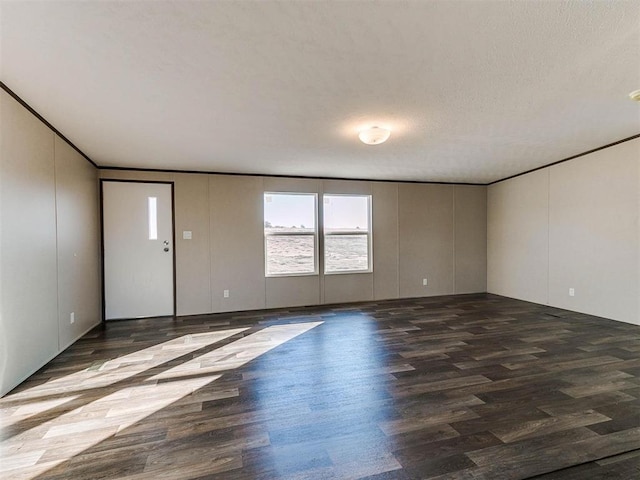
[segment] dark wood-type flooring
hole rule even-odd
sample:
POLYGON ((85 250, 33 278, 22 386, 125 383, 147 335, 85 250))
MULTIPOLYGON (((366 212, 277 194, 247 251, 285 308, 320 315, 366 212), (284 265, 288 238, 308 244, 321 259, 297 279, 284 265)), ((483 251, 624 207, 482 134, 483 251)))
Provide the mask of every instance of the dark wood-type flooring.
POLYGON ((188 317, 113 322, 92 331, 0 401, 0 477, 51 479, 360 479, 636 479, 640 478, 640 327, 487 294, 478 294, 188 317))

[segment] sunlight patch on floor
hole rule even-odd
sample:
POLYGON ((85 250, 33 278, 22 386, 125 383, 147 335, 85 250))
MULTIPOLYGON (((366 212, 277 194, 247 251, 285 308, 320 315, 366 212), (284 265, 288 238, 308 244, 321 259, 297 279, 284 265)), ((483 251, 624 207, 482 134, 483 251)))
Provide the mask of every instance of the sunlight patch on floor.
POLYGON ((28 400, 51 396, 66 395, 104 387, 129 378, 150 369, 160 366, 165 363, 203 348, 245 331, 247 327, 229 330, 186 335, 110 360, 105 361, 96 368, 92 366, 85 369, 47 382, 18 393, 8 395, 0 404, 22 404, 28 400))
MULTIPOLYGON (((222 372, 240 367, 248 362, 319 325, 324 322, 313 322, 270 326, 170 369, 134 385, 126 386, 54 418, 27 429, 0 443, 0 476, 7 474, 13 479, 33 479, 92 447, 193 393, 222 376, 222 372)), ((95 389, 102 388, 195 350, 246 330, 237 329, 220 332, 186 336, 105 363, 98 371, 85 371, 69 376, 82 383, 80 388, 71 392, 93 389, 92 399, 96 394, 95 389), (152 358, 147 357, 151 351, 156 353, 152 358)), ((26 410, 30 415, 37 415, 39 411, 37 405, 50 408, 57 405, 39 401, 26 410)), ((73 385, 66 376, 63 384, 71 389, 73 385)), ((37 394, 23 396, 27 399, 38 398, 37 394)), ((52 389, 47 387, 46 392, 55 393, 52 389)))
POLYGON ((3 438, 2 429, 18 423, 26 421, 30 418, 61 406, 76 399, 84 392, 109 386, 127 379, 180 357, 189 354, 247 330, 247 327, 228 330, 186 335, 106 361, 97 368, 91 367, 47 382, 18 393, 9 395, 0 401, 0 411, 2 418, 0 422, 0 438, 3 438))
POLYGON ((306 323, 278 325, 271 326, 231 343, 153 376, 151 380, 158 380, 178 377, 190 373, 200 374, 221 372, 237 368, 278 346, 307 331, 319 325, 324 322, 310 322, 306 323))

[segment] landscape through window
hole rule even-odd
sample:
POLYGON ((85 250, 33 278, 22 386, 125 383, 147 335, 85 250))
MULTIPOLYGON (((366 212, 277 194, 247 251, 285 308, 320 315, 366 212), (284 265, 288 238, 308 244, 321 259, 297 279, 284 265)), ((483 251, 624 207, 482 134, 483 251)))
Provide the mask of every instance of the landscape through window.
POLYGON ((363 272, 371 270, 370 253, 370 205, 371 197, 364 195, 324 195, 324 251, 325 273, 363 272))
MULTIPOLYGON (((318 248, 317 195, 313 193, 276 193, 266 192, 264 198, 265 271, 267 276, 313 275, 318 273, 318 248)), ((323 196, 323 215, 322 222, 324 237, 323 259, 325 273, 371 272, 371 197, 367 195, 344 195, 332 194, 323 196)))
POLYGON ((317 273, 316 245, 317 239, 316 217, 317 203, 317 194, 291 193, 264 193, 264 219, 266 276, 297 275, 312 274, 317 273))

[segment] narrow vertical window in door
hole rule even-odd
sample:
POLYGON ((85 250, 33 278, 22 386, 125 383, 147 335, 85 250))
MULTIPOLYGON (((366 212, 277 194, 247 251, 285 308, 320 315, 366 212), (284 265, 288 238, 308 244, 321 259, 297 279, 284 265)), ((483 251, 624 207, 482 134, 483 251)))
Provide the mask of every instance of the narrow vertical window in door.
POLYGON ((148 210, 149 232, 149 240, 157 240, 157 197, 148 197, 148 210))
POLYGON ((117 319, 168 316, 174 315, 174 265, 172 197, 172 185, 164 183, 148 183, 104 180, 102 184, 103 198, 103 215, 105 320, 117 319))

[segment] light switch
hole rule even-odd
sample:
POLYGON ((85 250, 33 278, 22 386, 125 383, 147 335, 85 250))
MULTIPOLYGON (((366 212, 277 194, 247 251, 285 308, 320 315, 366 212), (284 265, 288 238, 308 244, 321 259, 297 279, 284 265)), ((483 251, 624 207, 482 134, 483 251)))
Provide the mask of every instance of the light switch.
POLYGON ((187 240, 191 240, 192 238, 192 231, 183 231, 183 239, 187 240))

